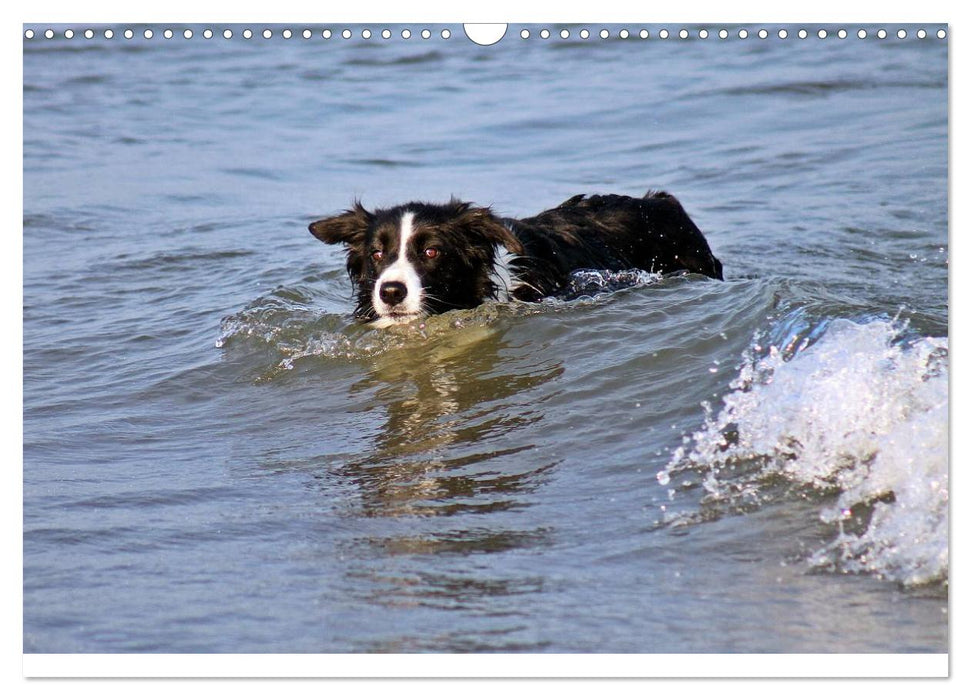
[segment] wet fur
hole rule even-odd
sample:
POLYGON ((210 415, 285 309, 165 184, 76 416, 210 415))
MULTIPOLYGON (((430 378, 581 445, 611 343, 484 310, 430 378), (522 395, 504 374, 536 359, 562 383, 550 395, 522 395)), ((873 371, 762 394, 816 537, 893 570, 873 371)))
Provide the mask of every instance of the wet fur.
POLYGON ((372 251, 380 249, 399 254, 394 245, 403 234, 398 228, 405 214, 412 213, 414 244, 407 252, 408 261, 421 281, 421 312, 432 314, 460 308, 472 308, 490 299, 506 298, 533 301, 562 292, 571 272, 578 269, 622 270, 636 268, 655 273, 691 272, 722 280, 722 265, 712 253, 705 238, 675 197, 663 192, 649 192, 641 198, 618 195, 578 195, 535 216, 522 219, 498 218, 490 209, 455 200, 442 204, 413 202, 369 213, 359 202, 341 214, 312 223, 308 229, 318 239, 329 244, 344 244, 347 251, 347 270, 359 296, 355 315, 364 320, 375 320, 375 283, 390 261, 374 261, 372 251), (499 264, 505 263, 511 288, 504 290, 499 264), (441 252, 432 260, 426 260, 418 252, 432 247, 441 252))

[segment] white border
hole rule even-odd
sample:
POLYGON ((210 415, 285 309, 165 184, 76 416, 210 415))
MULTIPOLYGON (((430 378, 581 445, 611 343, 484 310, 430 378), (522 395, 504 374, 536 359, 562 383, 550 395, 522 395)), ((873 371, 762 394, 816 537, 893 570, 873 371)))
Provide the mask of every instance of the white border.
MULTIPOLYGON (((8 581, 5 599, 15 606, 14 614, 5 616, 5 658, 20 657, 23 677, 281 677, 580 677, 889 677, 938 677, 947 673, 949 655, 484 655, 400 655, 22 655, 22 470, 7 470, 16 483, 8 485, 6 559, 18 572, 16 581, 8 581)), ((619 2, 532 4, 514 0, 493 0, 474 8, 452 1, 398 3, 316 3, 287 1, 250 5, 173 0, 158 8, 119 0, 78 2, 53 1, 16 9, 30 16, 2 24, 22 35, 23 24, 135 22, 149 25, 178 18, 180 23, 222 21, 226 23, 300 21, 310 24, 331 23, 474 22, 534 23, 538 22, 631 23, 757 23, 932 24, 950 23, 948 40, 952 67, 960 63, 961 50, 956 3, 928 0, 918 3, 900 0, 858 3, 835 0, 818 0, 812 3, 780 3, 776 0, 682 3, 619 2)), ((5 366, 18 375, 5 403, 6 445, 17 454, 10 461, 21 464, 22 428, 22 365, 13 348, 22 349, 22 247, 20 237, 5 235, 2 254, 10 268, 4 278, 5 366)), ((6 93, 17 106, 5 124, 7 165, 17 172, 3 191, 12 217, 22 214, 22 118, 22 44, 12 40, 2 50, 10 52, 4 72, 6 93)), ((951 231, 963 232, 962 200, 952 195, 963 190, 962 134, 952 127, 964 120, 964 72, 951 72, 951 231)), ((961 582, 956 542, 960 541, 961 508, 952 510, 951 541, 951 649, 960 648, 954 582, 961 582)), ((964 352, 966 334, 954 313, 963 314, 964 276, 951 275, 951 354, 964 352)), ((71 691, 62 684, 20 683, 19 693, 65 695, 71 691)), ((965 425, 963 391, 951 391, 951 410, 959 425, 965 425)), ((960 235, 951 236, 949 252, 952 270, 964 256, 960 235)), ((131 695, 131 685, 96 685, 105 696, 131 695)), ((960 358, 951 365, 951 386, 959 387, 962 364, 960 358)), ((962 435, 955 430, 953 453, 964 453, 962 435)), ((957 685, 933 685, 934 694, 948 695, 957 685)), ((626 695, 631 686, 613 684, 614 696, 626 695)), ((773 683, 763 689, 776 697, 779 687, 773 683)), ((431 686, 455 694, 455 685, 431 686)), ((952 502, 958 502, 953 490, 962 480, 952 478, 952 502)), ((845 692, 860 692, 859 686, 839 687, 845 692)), ((840 691, 818 688, 811 695, 840 691)), ((22 232, 22 217, 12 227, 22 232)), ((907 696, 918 690, 910 683, 907 696)), ((635 685, 639 698, 646 690, 635 685)))
POLYGON ((595 3, 551 3, 541 0, 481 0, 475 5, 454 0, 415 0, 405 3, 377 0, 366 3, 322 3, 305 0, 278 0, 272 3, 240 3, 182 0, 171 0, 163 5, 133 4, 125 0, 89 0, 83 3, 51 0, 19 11, 27 18, 20 22, 76 23, 127 22, 146 24, 170 22, 212 22, 215 18, 224 23, 264 22, 395 23, 407 22, 452 23, 573 23, 662 22, 727 24, 756 22, 773 23, 945 23, 954 18, 960 3, 943 0, 927 0, 919 3, 903 0, 882 0, 879 4, 861 0, 815 0, 811 3, 781 3, 776 0, 734 0, 730 2, 703 1, 690 3, 642 2, 638 0, 600 0, 595 3))
POLYGON ((480 678, 484 676, 510 678, 776 678, 799 677, 834 678, 943 678, 948 676, 948 654, 674 654, 463 654, 294 654, 237 655, 211 654, 186 655, 26 654, 23 668, 25 677, 60 677, 75 678, 179 676, 201 678, 241 677, 336 678, 480 678))

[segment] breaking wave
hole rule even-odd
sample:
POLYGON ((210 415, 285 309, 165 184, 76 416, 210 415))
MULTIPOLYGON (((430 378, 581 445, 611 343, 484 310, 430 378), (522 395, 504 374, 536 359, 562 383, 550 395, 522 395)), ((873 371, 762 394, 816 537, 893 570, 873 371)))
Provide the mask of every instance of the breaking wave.
POLYGON ((833 538, 809 557, 815 568, 853 573, 869 573, 910 585, 948 582, 948 340, 944 338, 914 336, 898 321, 873 320, 859 323, 839 318, 807 327, 796 313, 780 325, 801 330, 764 345, 756 341, 745 355, 741 368, 717 414, 709 407, 704 427, 685 439, 657 480, 666 485, 679 470, 701 471, 707 502, 754 506, 779 482, 825 495, 819 517, 833 528, 833 538))

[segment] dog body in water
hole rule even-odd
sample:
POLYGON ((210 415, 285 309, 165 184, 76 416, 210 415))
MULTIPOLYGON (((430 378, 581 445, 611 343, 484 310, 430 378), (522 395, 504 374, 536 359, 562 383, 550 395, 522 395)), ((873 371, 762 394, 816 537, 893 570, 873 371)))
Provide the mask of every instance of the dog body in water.
POLYGON ((578 195, 535 216, 522 219, 499 218, 489 209, 452 199, 447 205, 415 202, 369 212, 359 202, 341 214, 312 223, 308 229, 319 241, 347 246, 347 269, 358 294, 356 317, 366 321, 380 321, 382 325, 408 322, 429 314, 474 307, 490 299, 534 301, 562 292, 572 271, 580 269, 616 270, 637 269, 655 273, 691 272, 722 280, 722 265, 712 253, 705 238, 675 197, 663 192, 650 192, 640 198, 618 195, 578 195))

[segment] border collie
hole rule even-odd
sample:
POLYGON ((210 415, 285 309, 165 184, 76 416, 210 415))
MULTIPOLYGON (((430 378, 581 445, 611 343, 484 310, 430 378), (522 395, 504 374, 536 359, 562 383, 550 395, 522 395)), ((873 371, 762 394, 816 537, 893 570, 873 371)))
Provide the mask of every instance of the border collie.
POLYGON ((359 296, 355 316, 384 326, 412 321, 425 315, 474 307, 489 299, 533 301, 563 292, 572 271, 580 269, 622 270, 635 268, 654 273, 691 272, 722 280, 722 266, 712 253, 705 238, 674 196, 651 191, 641 198, 618 195, 576 195, 558 206, 526 219, 498 218, 491 210, 453 199, 448 204, 410 203, 369 212, 358 202, 344 213, 312 223, 308 229, 318 239, 329 244, 344 244, 347 249, 347 270, 359 296))

